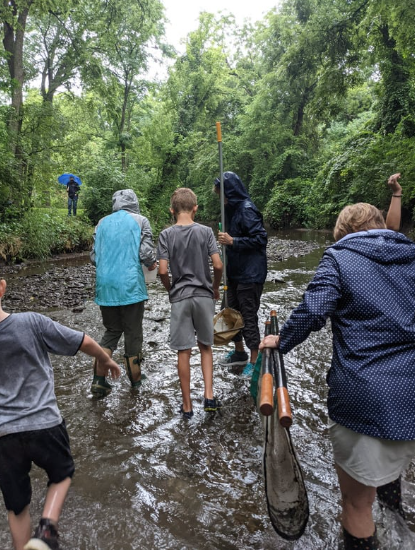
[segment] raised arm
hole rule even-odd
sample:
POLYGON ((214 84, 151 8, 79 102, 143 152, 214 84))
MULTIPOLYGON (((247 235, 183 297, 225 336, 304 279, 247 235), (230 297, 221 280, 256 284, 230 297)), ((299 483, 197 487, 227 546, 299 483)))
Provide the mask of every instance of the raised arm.
POLYGON ((390 176, 388 180, 388 184, 392 192, 391 203, 387 215, 386 220, 386 224, 387 228, 395 231, 399 231, 401 224, 401 214, 402 192, 402 188, 398 181, 401 175, 399 172, 390 176))

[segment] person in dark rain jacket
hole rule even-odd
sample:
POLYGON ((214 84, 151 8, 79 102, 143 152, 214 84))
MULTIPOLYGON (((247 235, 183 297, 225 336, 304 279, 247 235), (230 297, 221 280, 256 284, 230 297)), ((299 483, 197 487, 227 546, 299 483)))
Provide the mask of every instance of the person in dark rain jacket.
MULTIPOLYGON (((229 171, 223 173, 225 205, 225 216, 226 232, 218 232, 218 242, 226 247, 227 264, 226 269, 228 288, 227 294, 229 307, 235 309, 241 313, 244 321, 244 329, 234 337, 235 351, 231 352, 219 363, 226 366, 245 366, 242 375, 249 378, 252 374, 258 353, 258 347, 261 340, 258 325, 258 313, 263 287, 267 274, 267 259, 266 255, 267 239, 267 233, 264 227, 262 215, 252 201, 241 180, 237 174, 229 171), (250 357, 244 350, 243 338, 250 352, 250 357)), ((220 193, 220 179, 215 179, 215 192, 220 193)))
MULTIPOLYGON (((373 206, 362 202, 344 208, 339 215, 334 231, 336 243, 326 249, 314 277, 307 288, 302 301, 293 311, 281 330, 279 337, 267 336, 260 345, 260 349, 277 346, 284 355, 307 338, 311 332, 320 330, 330 317, 333 337, 333 350, 331 367, 327 375, 329 430, 342 497, 342 523, 346 550, 357 548, 378 549, 378 543, 372 513, 372 505, 377 494, 380 504, 396 511, 402 515, 400 476, 415 456, 415 243, 401 233, 387 229, 382 214, 373 206)), ((399 227, 402 191, 398 182, 399 173, 388 179, 393 195, 387 221, 389 227, 399 227)))
POLYGON ((67 185, 68 203, 68 216, 71 216, 73 210, 73 215, 76 216, 77 212, 77 208, 78 196, 80 189, 78 182, 77 183, 72 175, 67 185))

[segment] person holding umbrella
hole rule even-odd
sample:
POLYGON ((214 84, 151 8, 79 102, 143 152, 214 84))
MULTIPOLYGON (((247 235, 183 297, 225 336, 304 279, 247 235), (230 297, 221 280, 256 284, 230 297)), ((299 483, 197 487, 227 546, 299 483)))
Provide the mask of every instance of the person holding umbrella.
POLYGON ((78 194, 80 190, 81 180, 78 176, 70 173, 64 173, 58 177, 58 181, 61 185, 65 185, 67 190, 68 200, 68 216, 72 216, 72 210, 75 217, 77 210, 78 194))
MULTIPOLYGON (((235 350, 228 353, 219 363, 226 367, 245 366, 241 375, 248 378, 252 376, 258 353, 259 344, 261 340, 258 325, 258 313, 263 287, 267 273, 267 259, 266 255, 267 239, 267 233, 264 227, 262 215, 252 201, 239 176, 233 172, 225 171, 223 176, 226 228, 226 232, 218 231, 218 242, 226 247, 226 258, 227 292, 228 306, 240 312, 244 321, 244 328, 233 339, 235 346, 235 350), (250 352, 250 356, 245 352, 243 338, 250 352)), ((220 179, 216 178, 214 190, 220 195, 220 179)))
POLYGON ((80 188, 79 184, 75 180, 74 176, 70 176, 70 178, 67 184, 68 204, 68 216, 72 216, 71 215, 73 209, 73 216, 76 216, 77 210, 78 195, 80 188))

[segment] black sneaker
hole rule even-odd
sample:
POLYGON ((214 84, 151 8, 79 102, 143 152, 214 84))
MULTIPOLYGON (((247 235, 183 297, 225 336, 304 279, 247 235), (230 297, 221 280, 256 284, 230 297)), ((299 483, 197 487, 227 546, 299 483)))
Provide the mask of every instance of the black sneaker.
POLYGON ((223 366, 233 367, 236 366, 245 366, 248 362, 248 354, 244 352, 233 351, 228 353, 225 357, 218 361, 219 364, 223 366))
POLYGON ((221 403, 216 398, 210 399, 206 399, 205 397, 204 402, 204 411, 207 412, 214 412, 218 410, 221 406, 221 403))
POLYGON ((38 526, 35 531, 34 536, 28 542, 24 547, 24 550, 59 550, 59 545, 58 540, 59 536, 56 528, 52 522, 48 519, 41 519, 38 526))
POLYGON ((193 410, 188 411, 184 411, 183 406, 181 406, 180 411, 179 411, 181 415, 182 415, 184 419, 191 419, 193 416, 194 415, 193 410))

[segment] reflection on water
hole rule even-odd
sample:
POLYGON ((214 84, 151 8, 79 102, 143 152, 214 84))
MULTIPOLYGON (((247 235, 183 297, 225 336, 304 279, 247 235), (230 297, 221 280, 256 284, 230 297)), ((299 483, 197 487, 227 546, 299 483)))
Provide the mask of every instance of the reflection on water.
MULTIPOLYGON (((166 294, 158 282, 150 286, 150 296, 145 315, 145 372, 149 377, 140 390, 131 390, 126 376, 113 383, 113 392, 103 400, 94 400, 89 391, 91 380, 91 361, 83 354, 67 358, 53 357, 59 405, 66 419, 77 470, 60 522, 62 550, 120 550, 141 549, 208 550, 335 549, 339 547, 339 490, 333 466, 326 426, 326 392, 325 377, 331 355, 331 340, 329 327, 311 335, 308 341, 287 355, 286 362, 294 419, 291 433, 304 473, 310 501, 310 519, 304 535, 299 541, 289 543, 279 538, 270 524, 266 508, 261 462, 262 446, 262 425, 250 397, 247 383, 217 364, 215 374, 215 391, 223 403, 221 414, 211 415, 203 412, 203 385, 198 352, 192 355, 192 392, 195 417, 189 422, 179 417, 180 393, 175 354, 168 347, 168 328, 170 309, 166 294)), ((260 310, 260 324, 262 328, 271 309, 276 309, 281 323, 299 301, 321 255, 322 249, 305 257, 290 259, 271 266, 260 310)), ((403 489, 410 531, 374 507, 383 550, 415 548, 415 512, 415 469, 412 465, 404 479, 403 489)), ((89 301, 83 312, 59 311, 49 314, 56 320, 84 331, 99 340, 101 333, 100 309, 89 301)), ((32 512, 35 519, 40 515, 46 483, 42 473, 34 467, 32 512)), ((0 548, 11 549, 4 507, 1 503, 0 548)), ((216 358, 231 348, 215 347, 216 358)), ((115 359, 122 364, 122 348, 115 353, 115 359)))

